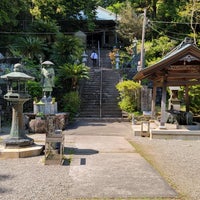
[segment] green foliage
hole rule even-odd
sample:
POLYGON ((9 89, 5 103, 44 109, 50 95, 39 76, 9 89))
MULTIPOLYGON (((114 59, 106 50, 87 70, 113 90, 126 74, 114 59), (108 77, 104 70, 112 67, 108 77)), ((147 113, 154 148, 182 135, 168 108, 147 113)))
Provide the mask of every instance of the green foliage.
POLYGON ((17 37, 15 42, 11 45, 10 46, 10 51, 11 51, 13 55, 18 56, 20 55, 26 57, 30 59, 38 58, 39 55, 42 54, 43 51, 45 47, 44 41, 43 41, 37 37, 28 36, 26 37, 17 37))
POLYGON ((121 9, 119 15, 120 13, 120 20, 118 26, 118 32, 122 38, 128 39, 131 40, 135 37, 137 38, 141 38, 142 29, 143 17, 138 16, 134 11, 132 7, 130 2, 126 1, 126 3, 121 9))
MULTIPOLYGON (((192 113, 196 115, 199 115, 200 113, 200 85, 195 85, 197 86, 193 86, 189 87, 189 94, 188 92, 189 97, 190 105, 189 103, 189 108, 192 113)), ((181 89, 180 89, 178 94, 178 98, 184 103, 185 99, 185 87, 181 87, 181 89)))
POLYGON ((200 4, 199 0, 193 0, 192 3, 188 2, 184 7, 183 6, 179 13, 180 17, 185 20, 190 22, 190 27, 193 33, 193 37, 195 45, 197 42, 198 32, 198 28, 200 21, 200 4))
POLYGON ((67 63, 62 66, 59 67, 58 72, 57 82, 61 87, 65 88, 65 87, 68 82, 69 85, 69 79, 71 80, 70 83, 71 83, 70 90, 77 90, 78 88, 78 84, 80 80, 84 79, 88 79, 89 77, 89 68, 83 64, 73 64, 67 63))
POLYGON ((58 33, 59 31, 59 26, 55 23, 57 22, 51 21, 49 21, 40 19, 38 20, 34 20, 34 21, 31 25, 30 27, 32 31, 36 32, 45 33, 58 33))
POLYGON ((13 1, 1 0, 0 3, 0 26, 4 26, 5 30, 7 26, 7 28, 10 28, 18 24, 18 20, 17 19, 20 15, 21 14, 26 10, 28 10, 27 3, 26 1, 22 0, 13 1))
POLYGON ((119 91, 120 97, 119 105, 122 110, 129 113, 132 113, 137 110, 138 100, 138 91, 141 86, 140 84, 130 80, 126 80, 128 81, 119 82, 116 86, 117 90, 119 91))
POLYGON ((51 57, 55 64, 56 63, 58 65, 62 65, 65 63, 73 63, 78 59, 80 58, 82 53, 83 53, 83 45, 79 39, 77 37, 65 35, 61 33, 60 33, 56 35, 55 41, 52 47, 52 55, 51 57))
POLYGON ((62 103, 63 107, 63 111, 65 112, 69 112, 70 114, 70 119, 73 119, 78 113, 80 108, 80 104, 81 102, 80 97, 78 91, 72 91, 70 92, 65 94, 63 97, 62 103))
POLYGON ((22 64, 23 62, 25 66, 24 69, 25 73, 29 75, 34 77, 36 82, 40 82, 41 78, 41 67, 38 63, 38 61, 33 60, 26 57, 25 57, 21 60, 22 64))
POLYGON ((126 112, 131 113, 135 110, 137 105, 130 96, 125 96, 124 99, 123 97, 119 103, 120 109, 126 112))
POLYGON ((118 0, 117 2, 107 7, 107 9, 116 14, 119 14, 122 6, 124 6, 125 3, 123 2, 120 3, 118 0))
POLYGON ((28 92, 31 96, 32 97, 34 98, 35 97, 40 99, 42 96, 42 87, 40 83, 35 81, 28 81, 27 86, 28 92))
POLYGON ((170 51, 175 46, 176 42, 177 41, 172 40, 166 36, 162 36, 157 39, 153 39, 150 43, 150 41, 145 43, 145 47, 146 51, 145 57, 146 59, 147 65, 151 65, 158 61, 160 59, 170 51))
POLYGON ((200 85, 196 85, 198 86, 193 86, 189 88, 190 105, 190 109, 193 113, 194 114, 198 114, 199 116, 200 112, 200 85))
POLYGON ((58 25, 56 21, 50 21, 44 20, 38 19, 40 20, 34 20, 31 24, 28 29, 30 30, 27 30, 33 32, 37 33, 41 33, 37 36, 41 39, 43 39, 43 40, 47 46, 45 50, 48 52, 50 52, 47 50, 51 49, 51 46, 54 41, 55 41, 55 37, 59 32, 60 27, 58 25))
POLYGON ((30 10, 31 15, 36 19, 49 20, 49 21, 60 20, 72 19, 74 18, 81 17, 81 11, 90 15, 87 15, 89 20, 94 19, 94 12, 96 5, 96 1, 94 0, 88 0, 87 3, 83 0, 78 0, 80 1, 74 0, 67 1, 65 0, 35 0, 33 1, 32 2, 32 6, 30 10))

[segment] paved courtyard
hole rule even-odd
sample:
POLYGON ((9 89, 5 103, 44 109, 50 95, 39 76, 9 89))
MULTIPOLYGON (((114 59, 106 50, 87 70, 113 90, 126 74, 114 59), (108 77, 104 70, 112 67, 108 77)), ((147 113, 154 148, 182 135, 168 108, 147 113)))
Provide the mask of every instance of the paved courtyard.
MULTIPOLYGON (((177 197, 177 193, 169 185, 160 175, 141 155, 137 153, 135 149, 128 141, 132 136, 132 130, 129 122, 91 122, 77 121, 65 131, 65 157, 71 159, 70 166, 67 162, 62 165, 44 165, 43 161, 44 155, 30 158, 0 160, 0 198, 9 200, 18 199, 28 200, 37 199, 45 200, 54 199, 64 200, 67 199, 113 199, 140 198, 172 198, 177 197)), ((37 144, 44 144, 45 136, 41 134, 33 134, 32 136, 37 144)), ((5 137, 5 134, 0 137, 5 137)))

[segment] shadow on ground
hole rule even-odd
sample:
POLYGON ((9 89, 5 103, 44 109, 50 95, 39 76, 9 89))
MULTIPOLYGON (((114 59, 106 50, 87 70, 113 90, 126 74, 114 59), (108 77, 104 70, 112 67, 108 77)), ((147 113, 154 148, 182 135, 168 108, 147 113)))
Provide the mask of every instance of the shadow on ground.
POLYGON ((70 147, 65 147, 64 150, 64 154, 71 155, 71 154, 76 155, 87 155, 98 154, 99 152, 99 151, 91 149, 81 149, 70 147))

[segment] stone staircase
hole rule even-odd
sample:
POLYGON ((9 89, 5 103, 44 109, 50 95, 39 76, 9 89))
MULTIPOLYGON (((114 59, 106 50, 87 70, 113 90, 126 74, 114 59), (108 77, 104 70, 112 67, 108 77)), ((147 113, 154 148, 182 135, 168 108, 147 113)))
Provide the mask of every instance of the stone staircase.
POLYGON ((120 76, 118 71, 113 69, 103 69, 102 72, 102 80, 103 78, 102 85, 102 117, 121 117, 122 115, 122 113, 118 105, 118 100, 119 94, 115 87, 116 85, 119 81, 120 80, 120 76))
POLYGON ((118 96, 119 96, 118 92, 115 87, 116 85, 120 80, 120 75, 118 71, 114 69, 112 69, 108 55, 109 51, 105 50, 106 51, 101 51, 100 68, 99 66, 94 68, 92 68, 89 62, 91 61, 88 61, 88 65, 90 66, 90 79, 85 81, 81 84, 81 88, 80 92, 81 96, 81 102, 80 117, 91 118, 120 118, 122 117, 122 113, 118 106, 118 96))
POLYGON ((90 79, 85 81, 82 83, 80 92, 81 98, 81 102, 80 117, 95 117, 95 118, 100 116, 100 77, 101 71, 98 69, 92 69, 91 67, 90 72, 90 79))

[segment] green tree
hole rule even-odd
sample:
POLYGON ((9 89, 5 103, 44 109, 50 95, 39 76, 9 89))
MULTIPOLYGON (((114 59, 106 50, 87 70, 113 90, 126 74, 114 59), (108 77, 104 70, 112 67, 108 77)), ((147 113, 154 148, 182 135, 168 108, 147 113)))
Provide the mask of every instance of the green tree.
POLYGON ((136 14, 132 7, 130 2, 126 1, 126 3, 121 9, 120 13, 120 18, 118 26, 118 32, 122 38, 127 39, 130 41, 134 38, 141 38, 142 28, 143 21, 143 17, 136 14))
POLYGON ((98 0, 98 5, 103 6, 101 7, 107 8, 114 5, 115 4, 122 3, 125 1, 123 0, 98 0))
POLYGON ((26 1, 21 0, 9 1, 5 0, 1 0, 0 3, 0 22, 1 30, 8 30, 13 27, 17 25, 19 23, 18 19, 20 18, 20 14, 24 13, 27 9, 27 5, 26 1))
POLYGON ((146 52, 145 54, 146 62, 148 66, 154 64, 160 60, 160 59, 174 48, 177 43, 176 41, 171 39, 166 36, 162 36, 157 39, 153 39, 152 41, 147 41, 145 44, 145 48, 146 52))
POLYGON ((116 19, 119 19, 117 17, 119 14, 121 9, 124 5, 126 3, 123 2, 119 3, 121 2, 117 2, 107 7, 107 9, 116 14, 116 19))
POLYGON ((192 31, 193 34, 192 34, 194 41, 195 45, 197 42, 197 37, 198 37, 197 33, 197 29, 199 25, 200 21, 200 4, 199 0, 189 0, 184 7, 181 7, 179 14, 181 18, 189 22, 190 23, 190 27, 192 31))
POLYGON ((80 19, 84 16, 82 14, 86 15, 88 24, 89 28, 93 22, 95 18, 96 0, 88 0, 87 3, 83 0, 78 0, 80 1, 74 0, 67 1, 65 0, 33 0, 32 3, 32 7, 30 10, 30 12, 35 19, 38 19, 52 21, 57 21, 71 19, 80 19))

